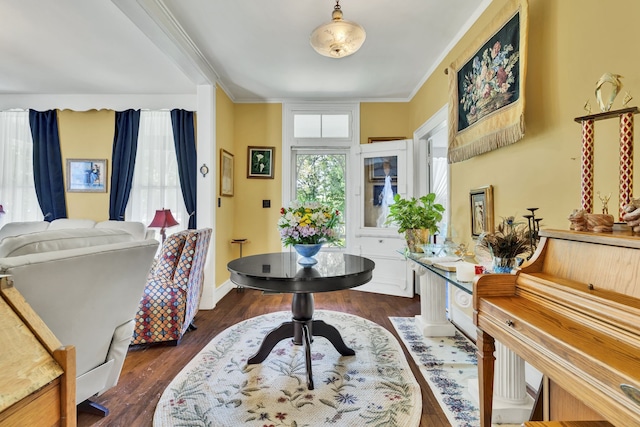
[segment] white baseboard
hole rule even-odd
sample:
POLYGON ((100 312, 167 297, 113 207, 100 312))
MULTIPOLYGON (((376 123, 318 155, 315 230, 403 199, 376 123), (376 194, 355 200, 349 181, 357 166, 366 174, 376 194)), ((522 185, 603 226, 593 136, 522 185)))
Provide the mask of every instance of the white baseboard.
POLYGON ((230 280, 226 280, 221 286, 215 288, 212 295, 204 295, 207 293, 207 289, 204 290, 203 295, 199 309, 202 310, 207 310, 214 309, 219 301, 230 291, 236 287, 230 280), (212 304, 203 304, 204 301, 212 301, 212 304), (207 298, 204 297, 207 296, 207 298))
POLYGON ((236 285, 231 282, 230 280, 226 280, 222 285, 216 288, 215 294, 214 301, 216 305, 227 293, 236 288, 236 285))

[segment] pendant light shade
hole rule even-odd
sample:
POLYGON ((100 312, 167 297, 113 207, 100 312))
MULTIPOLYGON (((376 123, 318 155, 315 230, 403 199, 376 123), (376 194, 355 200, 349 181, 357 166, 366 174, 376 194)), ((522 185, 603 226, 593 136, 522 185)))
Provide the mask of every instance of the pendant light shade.
POLYGON ((332 15, 332 21, 318 26, 312 33, 310 37, 310 44, 321 55, 334 58, 341 58, 353 54, 361 47, 365 40, 366 36, 365 30, 358 24, 348 21, 342 19, 343 14, 338 0, 337 0, 332 15))

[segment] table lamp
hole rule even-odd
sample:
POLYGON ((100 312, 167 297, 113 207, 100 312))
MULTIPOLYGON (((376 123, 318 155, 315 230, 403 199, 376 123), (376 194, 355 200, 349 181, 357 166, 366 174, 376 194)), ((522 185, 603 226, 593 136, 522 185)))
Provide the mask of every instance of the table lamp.
POLYGON ((170 209, 164 209, 157 210, 153 219, 149 226, 155 228, 161 228, 160 232, 162 237, 162 242, 166 239, 165 229, 179 224, 173 216, 170 209))

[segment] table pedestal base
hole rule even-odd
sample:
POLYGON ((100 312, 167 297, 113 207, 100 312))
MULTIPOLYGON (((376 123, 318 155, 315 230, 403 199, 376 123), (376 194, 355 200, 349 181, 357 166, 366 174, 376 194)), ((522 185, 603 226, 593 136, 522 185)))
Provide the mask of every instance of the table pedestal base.
POLYGON ((319 336, 327 339, 342 356, 355 356, 355 351, 347 346, 336 328, 320 320, 313 320, 314 301, 312 293, 297 293, 293 296, 292 307, 293 321, 283 323, 266 335, 258 351, 248 359, 247 364, 257 364, 263 362, 277 344, 284 339, 293 338, 294 345, 304 345, 308 388, 310 390, 314 389, 312 374, 311 353, 312 336, 319 336))

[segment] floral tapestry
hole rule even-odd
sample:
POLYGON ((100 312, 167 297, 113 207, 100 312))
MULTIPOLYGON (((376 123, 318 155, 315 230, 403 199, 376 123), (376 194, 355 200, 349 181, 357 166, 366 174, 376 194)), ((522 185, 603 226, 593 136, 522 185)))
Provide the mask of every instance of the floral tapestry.
POLYGON ((478 44, 470 47, 448 70, 449 78, 449 163, 459 162, 480 154, 514 143, 524 137, 524 84, 526 72, 527 0, 512 0, 503 8, 478 40, 478 44))

